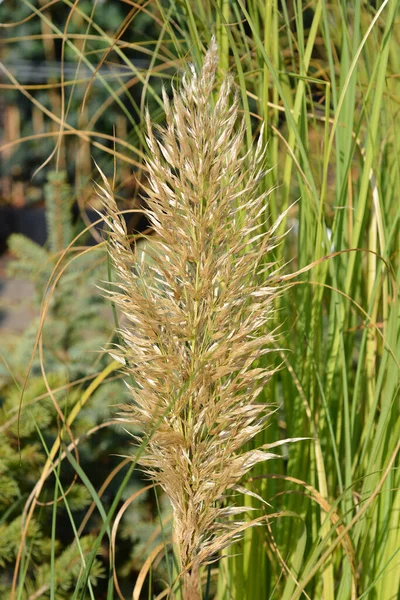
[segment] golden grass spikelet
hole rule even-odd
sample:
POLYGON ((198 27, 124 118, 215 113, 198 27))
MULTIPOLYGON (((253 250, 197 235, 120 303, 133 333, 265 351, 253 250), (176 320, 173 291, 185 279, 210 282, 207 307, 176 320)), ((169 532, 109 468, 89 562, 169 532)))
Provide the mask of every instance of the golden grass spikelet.
POLYGON ((243 446, 265 427, 270 408, 256 400, 273 371, 254 365, 254 361, 273 349, 274 333, 270 331, 277 289, 268 284, 268 274, 275 267, 267 264, 268 254, 276 243, 274 226, 266 233, 264 220, 268 193, 259 193, 260 180, 264 174, 264 153, 261 139, 251 154, 243 155, 244 125, 238 118, 238 98, 232 98, 230 78, 225 79, 214 104, 212 97, 218 60, 216 43, 212 42, 199 76, 194 70, 184 78, 179 93, 174 91, 172 103, 163 93, 166 118, 166 128, 152 127, 147 113, 148 146, 151 154, 148 159, 147 214, 155 232, 154 241, 138 261, 130 247, 124 222, 119 214, 107 179, 101 189, 110 235, 109 249, 117 275, 117 283, 110 295, 125 318, 120 332, 124 345, 115 350, 135 384, 129 387, 133 401, 124 407, 123 419, 142 427, 147 444, 140 460, 150 477, 161 486, 171 501, 184 581, 184 596, 193 600, 200 598, 198 568, 232 541, 240 522, 231 518, 244 512, 244 508, 221 503, 228 491, 238 489, 238 482, 255 464, 275 456, 264 449, 242 452, 243 446))

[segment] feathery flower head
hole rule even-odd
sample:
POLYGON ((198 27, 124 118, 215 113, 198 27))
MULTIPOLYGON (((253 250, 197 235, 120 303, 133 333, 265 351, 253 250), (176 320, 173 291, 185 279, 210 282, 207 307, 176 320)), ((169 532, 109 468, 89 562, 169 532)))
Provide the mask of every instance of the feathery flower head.
POLYGON ((148 443, 140 459, 150 477, 164 489, 172 504, 186 599, 200 598, 198 568, 232 541, 240 524, 231 517, 243 513, 246 509, 221 502, 230 490, 245 491, 238 483, 254 464, 276 456, 262 449, 244 452, 242 447, 264 428, 270 412, 269 407, 256 401, 273 370, 254 365, 256 360, 271 351, 274 337, 270 329, 277 290, 267 284, 268 254, 276 243, 275 226, 265 233, 265 213, 268 193, 259 193, 260 181, 264 174, 262 135, 256 149, 244 155, 244 123, 238 119, 238 99, 231 94, 232 80, 225 78, 214 103, 213 96, 218 60, 217 46, 212 41, 199 76, 194 69, 184 78, 179 92, 174 91, 172 101, 163 93, 166 118, 166 127, 152 126, 147 112, 148 160, 147 215, 156 234, 139 261, 131 249, 124 222, 119 214, 106 178, 102 192, 110 234, 109 249, 118 278, 111 296, 125 318, 120 332, 124 343, 115 351, 135 383, 129 387, 133 402, 124 407, 123 419, 141 426, 148 443))

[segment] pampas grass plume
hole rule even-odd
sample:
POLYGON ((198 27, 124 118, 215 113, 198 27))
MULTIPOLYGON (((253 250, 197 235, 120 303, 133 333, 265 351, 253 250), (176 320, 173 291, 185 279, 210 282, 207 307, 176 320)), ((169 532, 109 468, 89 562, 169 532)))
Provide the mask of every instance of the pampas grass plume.
POLYGON ((146 443, 140 462, 148 474, 167 494, 173 507, 175 536, 178 543, 184 600, 201 599, 199 569, 233 541, 243 526, 238 516, 249 510, 231 503, 232 491, 247 492, 238 482, 255 464, 275 457, 266 447, 244 452, 243 447, 266 426, 272 408, 256 400, 274 371, 254 363, 272 350, 274 339, 272 328, 275 298, 279 291, 268 282, 268 275, 275 267, 267 262, 269 254, 277 242, 274 236, 277 224, 266 231, 265 218, 268 192, 260 193, 260 182, 265 173, 262 137, 251 153, 244 153, 244 123, 238 118, 238 98, 232 95, 230 78, 225 79, 213 104, 213 96, 218 60, 217 46, 213 40, 206 55, 200 75, 193 70, 184 78, 179 92, 174 91, 172 101, 163 93, 166 127, 152 126, 147 113, 148 172, 147 214, 155 234, 140 261, 130 247, 124 221, 118 212, 111 189, 105 176, 100 190, 106 213, 104 218, 109 228, 109 250, 118 279, 109 295, 125 318, 120 333, 123 343, 111 353, 121 361, 134 384, 128 386, 133 400, 123 408, 122 420, 141 426, 146 443))

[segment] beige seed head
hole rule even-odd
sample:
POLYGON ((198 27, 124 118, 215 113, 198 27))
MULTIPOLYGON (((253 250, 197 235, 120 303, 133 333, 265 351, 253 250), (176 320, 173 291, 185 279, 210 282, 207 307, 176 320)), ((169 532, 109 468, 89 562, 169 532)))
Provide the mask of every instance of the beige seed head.
POLYGON ((242 452, 243 446, 265 427, 271 409, 256 399, 274 371, 255 365, 255 361, 272 350, 274 338, 272 328, 274 300, 278 290, 268 284, 268 256, 277 241, 274 237, 275 227, 266 232, 265 215, 268 193, 259 193, 260 181, 264 174, 264 153, 261 139, 253 153, 244 154, 244 123, 238 119, 238 99, 231 94, 231 79, 225 79, 213 104, 213 95, 218 59, 216 43, 212 42, 199 76, 194 69, 183 80, 181 90, 174 93, 172 102, 163 94, 166 118, 166 127, 152 127, 147 113, 148 157, 147 214, 156 235, 139 262, 130 247, 124 222, 120 216, 106 178, 101 189, 110 235, 109 249, 117 276, 117 283, 111 297, 124 316, 121 334, 123 345, 115 350, 135 384, 129 387, 133 402, 124 407, 122 419, 140 425, 148 442, 140 461, 150 477, 162 487, 172 503, 186 598, 199 598, 198 568, 232 541, 239 523, 235 517, 246 510, 223 501, 255 463, 275 457, 264 449, 242 452))

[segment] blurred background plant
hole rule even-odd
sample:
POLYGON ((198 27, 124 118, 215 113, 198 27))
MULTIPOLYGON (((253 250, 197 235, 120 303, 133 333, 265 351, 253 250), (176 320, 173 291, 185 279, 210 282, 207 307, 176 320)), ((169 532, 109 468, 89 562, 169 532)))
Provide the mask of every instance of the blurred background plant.
MULTIPOLYGON (((310 436, 310 442, 292 445, 268 473, 259 465, 244 484, 271 503, 271 510, 252 500, 266 524, 253 530, 204 575, 204 598, 234 599, 359 598, 398 600, 400 586, 399 399, 399 165, 400 33, 398 0, 325 2, 216 0, 173 1, 85 0, 5 0, 0 4, 1 40, 1 234, 27 233, 34 241, 20 235, 8 237, 7 267, 10 274, 34 280, 36 315, 23 334, 3 330, 0 403, 0 506, 0 579, 4 598, 129 598, 154 597, 173 584, 168 507, 162 497, 147 489, 133 465, 118 456, 133 453, 129 433, 109 425, 117 404, 125 395, 116 367, 100 350, 114 340, 115 317, 93 286, 112 277, 105 254, 100 224, 68 245, 95 221, 94 158, 112 181, 121 211, 140 208, 139 185, 145 175, 144 108, 148 104, 153 121, 162 121, 161 83, 169 90, 192 61, 198 68, 213 32, 217 37, 220 55, 220 80, 230 70, 240 91, 248 148, 264 121, 268 164, 274 167, 265 178, 265 188, 274 187, 268 208, 272 220, 297 200, 280 230, 291 228, 287 243, 276 250, 276 260, 289 263, 286 272, 304 269, 278 303, 281 348, 287 348, 280 371, 260 397, 279 406, 272 424, 256 445, 288 437, 310 436), (17 429, 20 392, 26 384, 21 419, 17 429), (30 525, 21 537, 21 518, 30 525), (34 233, 35 221, 43 231, 34 233)), ((132 244, 148 226, 138 213, 126 213, 132 244)))

